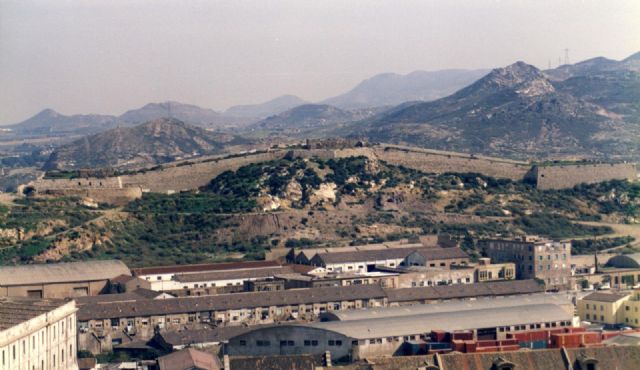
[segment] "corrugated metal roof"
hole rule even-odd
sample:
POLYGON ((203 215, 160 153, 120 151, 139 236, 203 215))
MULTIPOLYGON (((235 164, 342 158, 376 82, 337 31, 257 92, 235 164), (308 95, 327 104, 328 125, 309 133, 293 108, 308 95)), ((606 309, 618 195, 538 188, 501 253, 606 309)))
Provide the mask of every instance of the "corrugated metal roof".
POLYGON ((404 316, 433 313, 460 311, 465 311, 498 307, 513 307, 537 304, 555 304, 561 306, 570 306, 573 308, 571 296, 566 294, 553 294, 539 293, 530 295, 518 296, 500 297, 482 298, 474 300, 460 300, 442 302, 427 304, 418 304, 393 307, 375 308, 369 308, 357 310, 327 312, 321 315, 321 319, 325 319, 331 321, 346 321, 404 316))
POLYGON ((451 312, 443 312, 386 318, 382 319, 374 318, 370 319, 347 321, 334 321, 309 324, 313 327, 333 331, 355 339, 365 339, 423 334, 436 330, 452 331, 518 325, 541 322, 572 321, 572 315, 556 304, 533 304, 533 305, 510 307, 499 307, 451 312))
POLYGON ((0 286, 61 283, 67 282, 92 281, 106 280, 121 275, 130 275, 129 269, 122 261, 116 260, 101 260, 99 261, 90 261, 46 264, 36 264, 16 266, 6 266, 0 267, 0 286))

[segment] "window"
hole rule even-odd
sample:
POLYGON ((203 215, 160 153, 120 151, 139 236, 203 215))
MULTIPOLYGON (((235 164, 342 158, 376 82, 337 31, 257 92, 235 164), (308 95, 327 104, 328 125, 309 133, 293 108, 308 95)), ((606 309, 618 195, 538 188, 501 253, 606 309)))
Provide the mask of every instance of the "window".
POLYGON ((311 342, 312 346, 318 346, 318 341, 316 340, 312 340, 311 342))
POLYGON ((311 341, 309 340, 304 340, 304 346, 311 346, 311 341))
POLYGON ((246 340, 240 340, 239 343, 240 346, 246 346, 247 343, 246 340))

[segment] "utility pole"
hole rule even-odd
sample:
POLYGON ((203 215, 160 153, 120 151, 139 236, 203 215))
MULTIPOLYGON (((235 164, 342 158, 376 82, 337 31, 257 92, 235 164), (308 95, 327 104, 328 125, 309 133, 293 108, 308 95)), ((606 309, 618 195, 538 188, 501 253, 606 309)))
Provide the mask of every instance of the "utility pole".
POLYGON ((570 49, 566 48, 564 50, 564 62, 565 64, 569 64, 570 63, 569 56, 569 50, 570 49))

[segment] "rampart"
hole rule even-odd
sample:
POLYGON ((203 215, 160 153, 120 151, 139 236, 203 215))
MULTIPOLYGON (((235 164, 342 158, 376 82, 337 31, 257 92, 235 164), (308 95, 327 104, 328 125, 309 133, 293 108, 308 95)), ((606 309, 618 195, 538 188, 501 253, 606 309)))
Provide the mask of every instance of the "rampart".
POLYGON ((204 162, 186 163, 178 166, 164 167, 158 170, 152 170, 137 174, 121 176, 122 182, 125 186, 139 186, 145 191, 165 193, 186 190, 192 190, 206 185, 214 178, 225 171, 234 170, 246 165, 274 160, 282 158, 286 155, 286 151, 270 151, 272 152, 250 154, 229 158, 218 159, 204 162))
POLYGON ((393 165, 400 165, 429 173, 462 172, 474 172, 497 178, 505 178, 515 180, 522 180, 530 169, 530 165, 528 163, 488 157, 469 155, 465 154, 396 146, 386 145, 383 145, 374 147, 374 152, 377 158, 393 165))
POLYGON ((497 178, 504 178, 519 181, 529 177, 537 182, 538 188, 545 189, 570 188, 580 183, 590 183, 615 179, 631 179, 636 177, 636 169, 634 164, 593 164, 535 167, 531 168, 530 163, 497 158, 392 145, 377 145, 372 147, 362 147, 331 149, 313 149, 277 150, 265 152, 251 153, 225 158, 206 158, 192 162, 188 161, 166 164, 157 169, 151 169, 138 173, 116 177, 100 178, 54 179, 40 179, 28 185, 38 194, 86 196, 99 201, 119 204, 126 200, 138 198, 143 191, 166 193, 197 189, 209 183, 213 178, 226 171, 234 171, 246 165, 280 159, 288 155, 307 158, 314 157, 325 159, 361 156, 384 161, 392 165, 399 165, 430 173, 461 172, 474 172, 497 178))
POLYGON ((625 163, 617 164, 586 164, 564 165, 540 166, 534 166, 531 171, 531 175, 536 181, 538 189, 555 189, 570 188, 582 183, 587 183, 587 184, 613 180, 635 179, 637 176, 637 172, 635 164, 625 163))
POLYGON ((121 205, 142 196, 142 189, 138 186, 125 186, 122 182, 121 177, 111 177, 109 178, 87 178, 65 179, 40 179, 33 182, 24 187, 23 193, 28 189, 38 195, 61 196, 71 196, 85 198, 91 198, 99 202, 121 205))

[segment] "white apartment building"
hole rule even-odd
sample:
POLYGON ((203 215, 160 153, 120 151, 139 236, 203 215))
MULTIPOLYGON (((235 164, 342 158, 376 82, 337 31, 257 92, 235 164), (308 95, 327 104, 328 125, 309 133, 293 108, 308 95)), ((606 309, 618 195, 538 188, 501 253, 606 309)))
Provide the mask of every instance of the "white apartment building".
POLYGON ((0 297, 0 370, 77 370, 76 317, 76 306, 74 301, 51 299, 40 299, 21 297, 0 297))

